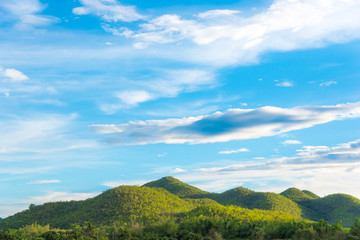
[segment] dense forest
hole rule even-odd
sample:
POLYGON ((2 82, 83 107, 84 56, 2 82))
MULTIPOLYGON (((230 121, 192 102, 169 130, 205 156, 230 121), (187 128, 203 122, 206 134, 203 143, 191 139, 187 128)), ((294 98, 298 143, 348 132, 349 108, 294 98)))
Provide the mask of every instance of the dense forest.
POLYGON ((167 177, 148 183, 141 187, 135 186, 121 186, 108 190, 97 196, 83 201, 54 202, 41 205, 30 204, 29 209, 6 218, 0 221, 0 239, 18 240, 23 239, 51 240, 72 239, 164 239, 264 239, 360 239, 360 205, 360 201, 352 196, 341 194, 334 194, 322 198, 309 191, 290 188, 280 194, 257 192, 243 188, 235 188, 219 194, 207 192, 191 186, 171 177, 167 177))

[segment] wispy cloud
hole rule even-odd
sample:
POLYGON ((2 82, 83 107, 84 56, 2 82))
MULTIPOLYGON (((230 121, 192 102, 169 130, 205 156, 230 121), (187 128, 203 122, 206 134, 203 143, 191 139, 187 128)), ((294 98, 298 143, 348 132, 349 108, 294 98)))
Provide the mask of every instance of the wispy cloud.
POLYGON ((243 152, 247 152, 250 150, 246 148, 242 148, 235 150, 230 150, 217 152, 220 154, 229 154, 243 152))
POLYGON ((118 103, 104 104, 100 105, 101 110, 109 114, 113 114, 119 110, 134 107, 141 103, 160 98, 169 98, 178 96, 181 92, 191 92, 215 85, 215 81, 214 74, 208 71, 193 69, 187 69, 183 70, 179 69, 180 70, 173 70, 161 71, 159 75, 150 80, 133 82, 132 90, 119 91, 114 95, 119 101, 118 103))
POLYGON ((319 84, 321 87, 326 86, 336 85, 338 83, 335 81, 326 81, 328 82, 323 82, 319 84))
POLYGON ((298 140, 287 140, 281 143, 284 145, 291 145, 302 144, 302 142, 298 140))
POLYGON ((30 199, 29 200, 30 203, 38 204, 42 204, 48 202, 64 201, 79 200, 84 200, 95 196, 100 194, 99 192, 91 193, 78 193, 60 192, 53 192, 43 196, 37 196, 33 197, 30 199))
POLYGON ((229 186, 239 185, 252 186, 253 189, 279 192, 284 190, 288 187, 296 187, 302 189, 309 189, 320 195, 323 195, 336 192, 347 193, 359 197, 357 185, 360 180, 360 140, 357 140, 332 147, 324 146, 306 146, 299 150, 299 153, 292 157, 288 157, 269 159, 265 162, 261 163, 243 164, 236 164, 220 167, 208 167, 195 169, 189 172, 176 176, 186 182, 193 182, 207 190, 214 191, 223 191, 229 189, 229 186), (272 182, 277 182, 276 187, 272 182))
POLYGON ((178 167, 170 171, 170 173, 183 173, 189 171, 181 168, 178 168, 178 167))
POLYGON ((119 180, 115 181, 109 181, 102 183, 103 186, 112 187, 112 188, 125 185, 135 185, 140 186, 152 180, 119 180))
POLYGON ((281 87, 290 87, 294 86, 293 82, 286 80, 284 81, 280 81, 276 80, 277 83, 274 85, 281 87))
POLYGON ((84 5, 81 7, 77 7, 73 9, 73 13, 77 15, 85 15, 92 14, 100 17, 104 20, 108 22, 117 22, 119 21, 130 22, 146 18, 137 12, 134 6, 125 6, 121 4, 116 0, 80 0, 80 3, 84 5))
POLYGON ((283 108, 267 106, 256 109, 230 109, 225 112, 218 112, 208 115, 175 119, 138 121, 118 125, 110 124, 95 124, 91 126, 97 133, 104 134, 113 134, 113 136, 107 139, 108 143, 113 144, 136 145, 158 143, 166 143, 170 144, 224 142, 233 140, 250 139, 276 135, 287 132, 311 127, 315 125, 322 124, 337 120, 360 117, 360 102, 329 106, 301 107, 287 108, 283 108))
POLYGON ((37 0, 14 0, 10 1, 0 1, 0 10, 3 9, 7 14, 6 18, 12 19, 16 19, 16 26, 22 28, 27 28, 33 26, 45 26, 53 23, 59 21, 57 17, 42 15, 38 13, 42 12, 45 8, 45 5, 41 4, 41 2, 37 0))
POLYGON ((316 48, 336 43, 342 43, 359 38, 360 20, 359 14, 360 4, 357 0, 341 0, 317 1, 305 0, 297 1, 277 0, 263 11, 253 16, 247 17, 241 16, 238 10, 213 10, 196 14, 194 18, 187 19, 175 14, 167 14, 152 18, 134 29, 120 28, 113 26, 104 27, 113 34, 135 39, 134 47, 143 48, 153 44, 167 44, 192 41, 197 46, 185 44, 178 48, 178 57, 193 56, 192 60, 218 65, 241 64, 256 63, 263 53, 271 51, 288 51, 300 49, 316 48))
POLYGON ((26 184, 46 184, 57 183, 61 183, 61 180, 53 179, 51 180, 38 180, 29 182, 26 184))

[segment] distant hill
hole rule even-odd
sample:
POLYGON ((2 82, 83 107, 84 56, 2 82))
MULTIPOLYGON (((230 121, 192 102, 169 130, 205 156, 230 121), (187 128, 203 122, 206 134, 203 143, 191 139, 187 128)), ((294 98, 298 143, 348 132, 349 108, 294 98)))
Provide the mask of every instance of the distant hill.
POLYGON ((54 227, 68 228, 74 223, 81 224, 87 221, 93 222, 95 224, 108 224, 114 221, 122 221, 127 222, 132 220, 140 222, 151 222, 171 216, 173 214, 188 211, 198 206, 217 203, 211 200, 203 199, 199 199, 187 200, 181 199, 165 190, 160 188, 155 188, 131 186, 122 186, 109 190, 93 198, 82 201, 59 202, 47 203, 37 206, 31 205, 30 209, 16 214, 1 221, 0 228, 16 228, 37 222, 39 224, 49 224, 54 227))
POLYGON ((182 182, 172 177, 165 177, 156 181, 150 182, 141 187, 135 186, 120 186, 106 191, 96 197, 81 201, 55 202, 38 205, 31 204, 28 210, 23 211, 0 221, 0 229, 17 228, 35 223, 61 228, 70 228, 72 224, 84 224, 87 220, 98 225, 107 225, 116 222, 126 223, 130 222, 151 223, 166 219, 188 218, 190 216, 202 217, 200 216, 223 217, 245 221, 277 221, 298 220, 304 218, 317 221, 323 219, 333 224, 341 220, 344 226, 349 227, 360 214, 360 200, 349 195, 341 194, 334 194, 322 198, 311 192, 294 188, 290 188, 279 194, 268 192, 257 192, 241 187, 236 188, 220 193, 207 192, 182 182))
POLYGON ((297 202, 301 201, 314 199, 319 198, 318 196, 316 197, 314 196, 317 196, 309 191, 302 191, 296 188, 290 188, 279 194, 293 201, 297 202))
POLYGON ((158 180, 152 181, 143 185, 143 186, 150 187, 155 187, 162 188, 177 196, 182 198, 195 197, 206 194, 209 194, 209 192, 204 191, 200 189, 185 183, 175 178, 171 177, 167 176, 169 177, 164 177, 158 180))
MULTIPOLYGON (((194 198, 207 198, 212 199, 221 204, 227 206, 232 205, 250 209, 256 209, 278 211, 291 214, 295 216, 300 216, 307 219, 316 221, 323 219, 333 224, 341 220, 344 226, 350 227, 357 217, 360 217, 360 200, 352 196, 341 194, 335 194, 322 198, 308 190, 300 190, 296 188, 290 188, 279 194, 268 192, 257 192, 241 187, 229 190, 219 194, 215 193, 206 192, 194 187, 197 190, 188 191, 192 186, 171 177, 166 178, 172 182, 176 182, 176 186, 180 186, 180 190, 176 188, 169 188, 174 184, 167 184, 165 189, 175 194, 178 192, 192 192, 189 194, 179 194, 178 196, 184 196, 194 198)), ((156 187, 161 187, 161 184, 155 184, 156 187)), ((153 182, 164 182, 161 178, 160 180, 153 182)))
POLYGON ((311 199, 315 199, 320 198, 319 196, 312 192, 307 190, 302 190, 302 192, 303 192, 309 196, 313 198, 311 199))
POLYGON ((240 187, 238 188, 232 189, 218 195, 214 198, 217 202, 223 205, 232 205, 239 206, 244 208, 253 209, 260 209, 265 210, 280 211, 291 214, 295 216, 301 216, 301 210, 299 206, 294 202, 287 198, 278 194, 273 193, 269 192, 256 192, 240 187))

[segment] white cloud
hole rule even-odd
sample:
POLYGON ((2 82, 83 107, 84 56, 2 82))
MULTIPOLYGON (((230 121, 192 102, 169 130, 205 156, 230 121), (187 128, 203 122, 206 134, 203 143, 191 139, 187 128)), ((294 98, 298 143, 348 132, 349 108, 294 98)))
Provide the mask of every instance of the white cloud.
POLYGON ((59 19, 53 16, 39 15, 43 10, 47 7, 37 0, 13 0, 11 1, 0 1, 0 8, 2 8, 9 14, 11 18, 16 18, 17 22, 16 26, 23 28, 27 28, 31 26, 45 26, 55 22, 59 21, 59 19))
POLYGON ((106 26, 105 29, 115 34, 135 39, 136 45, 143 48, 152 44, 165 44, 182 42, 182 44, 172 45, 173 49, 177 49, 175 58, 189 62, 193 61, 224 66, 227 65, 256 63, 262 54, 271 51, 287 51, 322 47, 330 44, 345 43, 360 37, 360 17, 358 13, 360 9, 360 2, 356 0, 323 0, 319 1, 305 0, 292 1, 284 0, 277 0, 263 11, 253 16, 247 17, 241 16, 237 10, 214 10, 197 14, 194 18, 186 19, 174 14, 166 14, 153 18, 133 29, 121 28, 106 26), (193 43, 189 45, 189 40, 193 43), (187 56, 192 56, 191 60, 187 56))
POLYGON ((103 134, 114 134, 106 140, 111 144, 135 145, 161 143, 174 144, 190 143, 194 144, 201 143, 224 142, 233 140, 252 139, 268 136, 272 136, 292 131, 311 127, 315 125, 322 124, 337 120, 360 117, 360 102, 327 106, 283 108, 268 106, 255 109, 230 109, 225 112, 218 112, 208 115, 160 120, 150 120, 133 122, 117 125, 111 124, 105 125, 99 124, 90 126, 98 133, 103 134))
POLYGON ((336 85, 338 83, 335 81, 326 81, 328 82, 323 82, 319 84, 319 85, 323 87, 324 86, 336 85))
POLYGON ((163 157, 167 155, 167 153, 164 153, 156 155, 159 157, 163 157))
POLYGON ((290 81, 285 80, 287 81, 282 81, 275 84, 276 86, 283 87, 291 87, 295 85, 290 81))
POLYGON ((232 16, 241 12, 237 10, 231 10, 225 9, 221 10, 219 9, 215 9, 217 10, 212 10, 200 13, 197 16, 200 18, 211 18, 223 16, 232 16))
POLYGON ((109 181, 102 183, 103 186, 112 187, 112 188, 125 185, 133 185, 140 186, 148 182, 153 181, 151 180, 120 180, 116 181, 109 181))
POLYGON ((287 157, 271 159, 264 163, 252 164, 233 164, 228 166, 218 167, 208 167, 195 169, 185 174, 177 176, 181 180, 189 183, 194 182, 199 186, 206 190, 213 191, 223 191, 229 189, 228 185, 236 187, 244 184, 248 186, 253 186, 253 189, 279 192, 284 190, 289 187, 296 187, 300 189, 307 189, 312 191, 321 196, 332 193, 346 193, 360 198, 357 185, 360 180, 360 140, 338 145, 333 147, 323 146, 308 146, 301 149, 298 154, 292 157, 287 157))
POLYGON ((183 173, 188 171, 189 170, 185 170, 181 168, 179 168, 178 167, 170 171, 170 173, 183 173))
POLYGON ((97 193, 77 193, 59 192, 52 192, 54 193, 50 193, 44 196, 37 196, 33 197, 28 201, 31 203, 37 204, 41 204, 49 202, 63 201, 80 200, 84 200, 93 197, 100 194, 101 193, 95 192, 97 193))
POLYGON ((77 15, 85 15, 92 14, 100 17, 104 20, 108 22, 117 22, 121 21, 130 22, 146 18, 137 12, 134 6, 125 6, 121 4, 115 0, 80 0, 80 3, 84 5, 81 7, 77 7, 73 9, 73 13, 77 15))
POLYGON ((93 148, 97 146, 96 142, 92 140, 86 140, 76 137, 71 130, 72 125, 78 114, 63 115, 57 114, 41 114, 34 117, 14 117, 0 120, 0 127, 3 129, 0 141, 0 154, 14 154, 23 152, 32 153, 44 153, 65 151, 83 148, 93 148))
POLYGON ((220 154, 229 154, 243 152, 247 152, 250 150, 246 148, 242 148, 235 150, 230 150, 217 152, 220 154))
POLYGON ((61 181, 56 179, 51 179, 53 180, 38 180, 29 182, 26 184, 46 184, 57 183, 61 183, 61 181))
POLYGON ((298 140, 287 140, 281 143, 284 145, 289 145, 302 144, 302 142, 298 140))
POLYGON ((160 98, 168 98, 175 97, 183 92, 192 92, 209 86, 213 86, 215 82, 213 73, 204 70, 190 69, 182 70, 169 70, 162 72, 157 76, 152 79, 144 81, 136 81, 133 88, 139 88, 135 90, 128 90, 115 93, 117 99, 121 101, 119 103, 103 104, 100 107, 101 110, 109 114, 113 114, 119 110, 134 107, 141 103, 160 98))
POLYGON ((5 69, 0 66, 0 77, 4 77, 5 79, 6 80, 14 82, 28 80, 29 78, 24 74, 18 70, 10 68, 5 69))

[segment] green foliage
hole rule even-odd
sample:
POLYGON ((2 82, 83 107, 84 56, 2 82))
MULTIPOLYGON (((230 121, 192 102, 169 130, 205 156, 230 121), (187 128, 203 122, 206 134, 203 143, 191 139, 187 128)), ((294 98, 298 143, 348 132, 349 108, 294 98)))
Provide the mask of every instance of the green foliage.
POLYGON ((298 203, 303 208, 303 217, 313 220, 325 219, 331 223, 335 223, 341 220, 344 226, 349 227, 354 222, 356 218, 360 216, 360 200, 356 198, 349 195, 343 194, 333 194, 325 197, 312 200, 304 201, 298 203))
MULTIPOLYGON (((303 191, 300 190, 296 188, 290 188, 281 193, 279 194, 291 200, 297 202, 311 199, 315 199, 314 198, 312 194, 311 196, 307 194, 303 191)), ((312 192, 306 191, 310 193, 312 192)))
POLYGON ((142 186, 151 187, 156 187, 165 189, 171 193, 177 196, 182 198, 184 197, 186 198, 193 197, 205 194, 208 194, 208 192, 199 189, 193 186, 186 184, 175 178, 171 177, 163 177, 161 179, 147 183, 142 186))
POLYGON ((240 187, 225 192, 216 196, 214 199, 221 204, 226 205, 234 205, 250 209, 259 209, 276 211, 280 211, 291 214, 295 216, 301 216, 301 210, 299 206, 294 202, 287 198, 278 194, 267 192, 256 192, 240 187))
POLYGON ((302 190, 302 192, 303 192, 309 196, 313 199, 316 199, 321 198, 319 196, 312 192, 307 190, 302 190))
POLYGON ((68 228, 73 224, 82 224, 88 221, 98 224, 108 224, 116 221, 129 222, 127 221, 150 222, 154 222, 160 219, 167 219, 173 214, 191 210, 203 202, 204 204, 208 200, 200 201, 191 201, 183 200, 163 189, 159 188, 154 188, 131 186, 122 186, 107 191, 96 197, 82 201, 59 202, 49 203, 37 206, 32 206, 31 209, 18 213, 1 221, 0 226, 1 229, 12 228, 16 228, 36 222, 40 224, 49 224, 53 227, 68 228))

